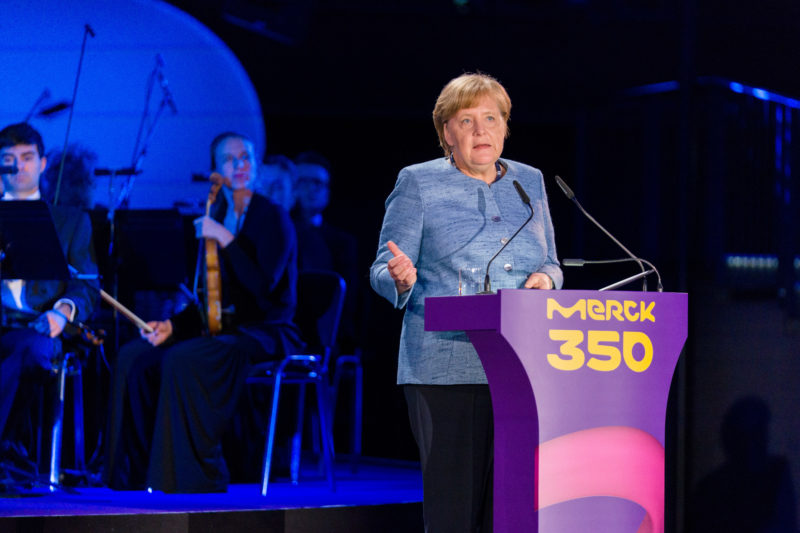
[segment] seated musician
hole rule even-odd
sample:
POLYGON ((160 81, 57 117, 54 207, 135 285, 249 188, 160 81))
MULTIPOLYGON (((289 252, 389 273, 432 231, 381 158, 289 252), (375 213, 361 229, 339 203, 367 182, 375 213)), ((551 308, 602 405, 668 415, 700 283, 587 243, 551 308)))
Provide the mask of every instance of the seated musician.
POLYGON ((232 312, 223 315, 221 333, 214 336, 203 334, 204 321, 201 310, 192 305, 168 320, 149 322, 153 333, 141 332, 141 337, 120 349, 112 384, 112 406, 108 462, 105 476, 108 486, 118 489, 150 488, 166 492, 225 492, 230 477, 222 453, 221 439, 233 415, 251 365, 261 361, 281 357, 299 344, 299 335, 292 321, 296 298, 296 236, 287 212, 248 188, 255 179, 257 164, 252 141, 239 133, 222 133, 211 144, 212 169, 222 175, 226 182, 207 216, 195 220, 196 237, 218 242, 222 287, 222 307, 232 312))
MULTIPOLYGON (((0 434, 8 438, 11 427, 6 427, 21 377, 46 376, 41 369, 50 370, 61 353, 61 334, 69 321, 85 321, 92 312, 97 299, 97 281, 37 281, 18 279, 9 279, 2 282, 3 330, 0 339, 0 434)), ((17 169, 14 173, 1 175, 4 188, 3 200, 41 200, 39 185, 41 176, 47 164, 41 135, 27 123, 9 125, 0 131, 0 165, 17 169)), ((85 212, 74 207, 49 206, 63 251, 69 264, 83 274, 97 274, 90 221, 85 212)))

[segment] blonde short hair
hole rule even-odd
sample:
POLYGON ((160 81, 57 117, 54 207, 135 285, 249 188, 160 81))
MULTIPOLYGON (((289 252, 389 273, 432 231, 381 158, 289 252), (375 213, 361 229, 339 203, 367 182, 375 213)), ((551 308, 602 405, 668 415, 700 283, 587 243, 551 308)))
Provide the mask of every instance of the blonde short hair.
POLYGON ((466 73, 451 80, 442 90, 436 102, 433 112, 433 122, 439 138, 439 143, 443 150, 446 157, 451 156, 451 149, 445 140, 444 129, 445 123, 456 114, 459 110, 472 107, 482 98, 487 95, 493 97, 497 103, 506 126, 505 137, 507 138, 509 134, 507 123, 510 117, 511 101, 504 87, 494 77, 480 73, 466 73))

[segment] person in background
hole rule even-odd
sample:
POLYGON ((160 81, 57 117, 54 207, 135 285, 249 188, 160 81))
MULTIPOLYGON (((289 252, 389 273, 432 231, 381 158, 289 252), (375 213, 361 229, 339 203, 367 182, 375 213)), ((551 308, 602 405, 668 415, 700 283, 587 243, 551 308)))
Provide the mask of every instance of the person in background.
POLYGON ((294 186, 297 174, 295 164, 288 157, 278 154, 266 156, 265 161, 261 168, 257 182, 254 190, 273 201, 276 204, 282 207, 287 211, 291 211, 295 203, 294 192, 294 186))
POLYGON ((85 210, 93 208, 92 189, 94 182, 94 170, 97 164, 98 156, 94 151, 79 144, 70 144, 67 150, 67 154, 62 175, 62 181, 60 189, 57 184, 61 162, 62 150, 51 150, 47 157, 48 164, 42 175, 40 186, 43 198, 50 204, 54 201, 57 187, 59 196, 58 205, 74 206, 85 210))
POLYGON ((330 203, 330 165, 327 159, 317 152, 309 151, 300 154, 294 159, 297 171, 295 190, 295 205, 291 213, 298 234, 298 269, 303 270, 321 269, 335 271, 344 279, 347 289, 344 306, 340 323, 339 344, 340 351, 349 353, 354 351, 358 346, 356 322, 356 311, 359 293, 356 239, 353 235, 331 224, 325 219, 324 214, 330 203))
POLYGON ((512 182, 518 181, 531 198, 535 216, 495 260, 490 271, 493 288, 560 289, 563 278, 556 253, 554 234, 541 172, 531 166, 501 158, 508 129, 511 101, 502 84, 485 74, 464 74, 450 81, 439 94, 432 116, 444 157, 403 168, 387 201, 376 258, 370 270, 372 288, 397 308, 405 308, 399 351, 398 383, 404 387, 412 430, 419 449, 423 478, 425 531, 438 533, 492 531, 493 428, 491 400, 485 374, 477 353, 464 332, 434 332, 424 330, 424 302, 430 296, 457 295, 460 267, 484 265, 526 220, 530 209, 522 203, 512 182))
MULTIPOLYGON (((31 376, 44 381, 61 355, 62 333, 69 322, 87 320, 96 305, 99 286, 97 280, 42 280, 4 279, 2 283, 3 326, 0 338, 0 436, 8 437, 6 425, 15 400, 21 401, 16 392, 24 376, 31 376)), ((27 123, 11 124, 0 131, 0 165, 15 168, 17 172, 1 175, 4 188, 3 200, 42 201, 40 182, 48 164, 41 134, 27 123)), ((50 206, 50 210, 61 247, 68 264, 82 274, 90 276, 97 273, 90 220, 85 211, 69 206, 50 206)))
POLYGON ((250 189, 256 176, 256 159, 252 141, 244 135, 228 132, 218 135, 211 144, 211 167, 226 180, 209 215, 195 220, 196 237, 218 242, 222 289, 222 331, 215 336, 204 334, 204 311, 193 305, 169 319, 149 322, 152 332, 141 331, 141 337, 121 348, 113 374, 109 452, 105 480, 112 489, 149 489, 177 493, 226 492, 230 475, 223 456, 222 437, 235 413, 252 364, 282 357, 302 343, 293 319, 296 302, 296 236, 287 212, 250 189))

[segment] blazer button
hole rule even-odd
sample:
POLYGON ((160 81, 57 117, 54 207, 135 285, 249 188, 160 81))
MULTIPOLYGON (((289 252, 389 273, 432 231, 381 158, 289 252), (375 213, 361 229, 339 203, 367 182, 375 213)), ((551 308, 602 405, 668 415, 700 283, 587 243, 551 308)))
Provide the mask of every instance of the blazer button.
POLYGON ((501 221, 501 217, 497 215, 493 216, 492 217, 492 221, 497 222, 501 221))
POLYGON ((508 263, 506 263, 503 267, 505 271, 511 271, 512 269, 512 265, 508 263))

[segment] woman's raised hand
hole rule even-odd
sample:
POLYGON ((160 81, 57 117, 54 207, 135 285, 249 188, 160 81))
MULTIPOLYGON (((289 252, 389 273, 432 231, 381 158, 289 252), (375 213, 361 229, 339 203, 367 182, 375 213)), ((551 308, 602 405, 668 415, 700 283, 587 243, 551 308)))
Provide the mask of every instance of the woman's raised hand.
POLYGON ((387 241, 388 250, 395 256, 387 262, 387 267, 389 272, 397 287, 398 293, 403 293, 411 289, 417 278, 417 270, 407 255, 392 241, 387 241))

